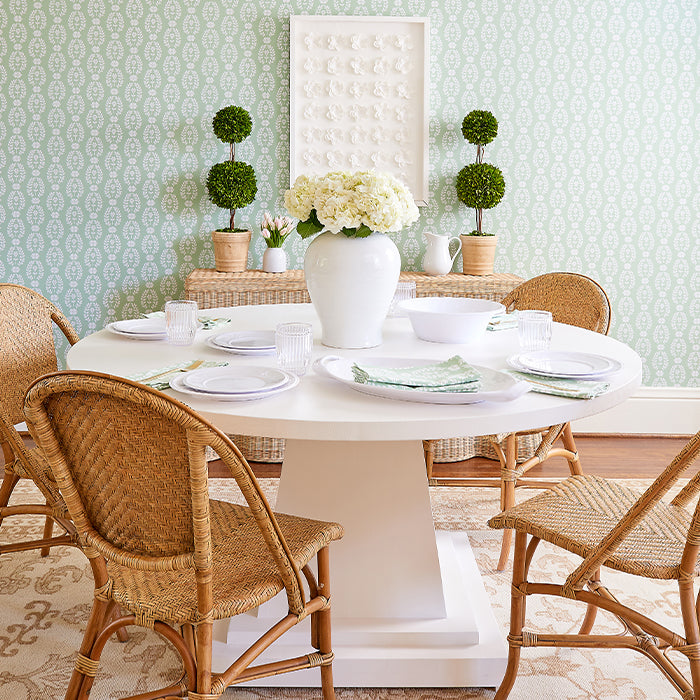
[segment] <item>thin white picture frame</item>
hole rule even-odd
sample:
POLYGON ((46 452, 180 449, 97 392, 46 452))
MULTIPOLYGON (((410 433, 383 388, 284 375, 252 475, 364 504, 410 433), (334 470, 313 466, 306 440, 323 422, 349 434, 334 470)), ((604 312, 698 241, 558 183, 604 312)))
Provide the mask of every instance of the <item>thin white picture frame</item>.
POLYGON ((409 187, 418 206, 426 206, 428 199, 429 138, 429 17, 339 16, 291 15, 290 20, 290 186, 299 174, 316 175, 336 170, 374 170, 391 172, 409 187))

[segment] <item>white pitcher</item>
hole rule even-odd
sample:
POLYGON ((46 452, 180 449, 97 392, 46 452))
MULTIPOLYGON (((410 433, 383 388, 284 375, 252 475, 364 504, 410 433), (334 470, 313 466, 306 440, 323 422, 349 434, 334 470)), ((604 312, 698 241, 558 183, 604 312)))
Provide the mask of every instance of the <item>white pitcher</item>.
POLYGON ((425 231, 424 233, 427 243, 427 248, 423 260, 423 268, 426 273, 433 276, 448 274, 452 268, 454 261, 462 246, 461 241, 459 237, 450 237, 425 231), (453 255, 450 257, 449 245, 452 240, 457 241, 458 246, 453 255))

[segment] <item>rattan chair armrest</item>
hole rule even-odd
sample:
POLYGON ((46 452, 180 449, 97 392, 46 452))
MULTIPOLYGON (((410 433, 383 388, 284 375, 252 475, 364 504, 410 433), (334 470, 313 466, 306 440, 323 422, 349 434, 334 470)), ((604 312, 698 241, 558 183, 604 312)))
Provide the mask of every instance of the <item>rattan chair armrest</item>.
POLYGON ((59 328, 71 345, 75 345, 80 340, 79 336, 68 319, 60 310, 57 309, 51 312, 51 317, 53 321, 59 328))

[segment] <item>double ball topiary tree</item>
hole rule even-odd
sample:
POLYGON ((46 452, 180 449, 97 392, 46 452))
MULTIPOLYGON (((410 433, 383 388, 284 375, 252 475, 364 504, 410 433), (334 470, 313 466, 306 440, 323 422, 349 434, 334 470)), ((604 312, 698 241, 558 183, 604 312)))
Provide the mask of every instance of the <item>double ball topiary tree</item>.
POLYGON ((206 184, 210 199, 216 206, 230 210, 229 227, 218 231, 234 232, 248 230, 235 228, 234 219, 236 210, 252 203, 257 193, 257 183, 253 167, 246 163, 235 160, 235 144, 241 142, 250 135, 252 128, 252 121, 249 113, 243 108, 236 106, 228 106, 218 111, 214 117, 212 123, 214 133, 222 142, 230 144, 230 160, 215 164, 209 171, 206 184))
POLYGON ((476 217, 476 229, 468 235, 483 236, 494 235, 482 231, 482 220, 483 210, 495 207, 501 200, 505 191, 505 182, 501 170, 495 166, 483 162, 483 148, 496 137, 498 130, 498 122, 490 112, 482 110, 475 110, 466 115, 462 123, 462 134, 466 140, 477 146, 476 162, 461 169, 457 176, 455 185, 458 199, 467 206, 475 209, 476 217))

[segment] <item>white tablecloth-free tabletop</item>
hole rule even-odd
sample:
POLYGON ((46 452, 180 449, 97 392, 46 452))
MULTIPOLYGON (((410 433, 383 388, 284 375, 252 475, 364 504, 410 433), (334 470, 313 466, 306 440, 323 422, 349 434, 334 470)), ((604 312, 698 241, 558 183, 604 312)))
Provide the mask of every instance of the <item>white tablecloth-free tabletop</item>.
MULTIPOLYGON (((465 533, 434 533, 421 440, 522 430, 573 420, 605 411, 627 399, 641 384, 642 362, 633 350, 612 338, 570 326, 555 324, 551 349, 584 351, 615 358, 623 368, 609 378, 610 390, 596 399, 580 400, 530 393, 510 402, 444 405, 396 401, 363 394, 311 370, 295 389, 257 401, 231 403, 206 400, 168 390, 169 394, 187 403, 227 433, 287 438, 276 510, 342 522, 347 533, 332 549, 335 680, 338 686, 460 687, 498 685, 505 665, 505 630, 497 630, 465 533)), ((430 343, 416 338, 406 318, 390 318, 384 324, 384 341, 380 347, 361 350, 330 349, 320 344, 320 324, 310 304, 288 304, 206 309, 207 316, 232 318, 232 323, 206 332, 199 330, 194 346, 174 347, 163 341, 135 341, 104 330, 90 335, 71 348, 67 357, 68 368, 95 370, 125 376, 189 359, 227 359, 231 364, 274 365, 274 356, 242 356, 221 352, 205 344, 206 337, 233 330, 268 330, 285 321, 308 321, 315 327, 314 359, 329 354, 358 360, 374 357, 445 359, 457 353, 473 364, 505 370, 507 357, 518 352, 517 330, 487 332, 470 346, 430 343)), ((247 643, 257 631, 257 619, 241 616, 217 628, 216 664, 247 643)), ((318 685, 318 671, 307 671, 264 680, 266 685, 318 685)), ((283 602, 273 601, 259 613, 262 618, 284 615, 283 602)), ((305 651, 309 642, 291 638, 288 643, 305 651)), ((279 644, 280 655, 293 650, 279 644)))

